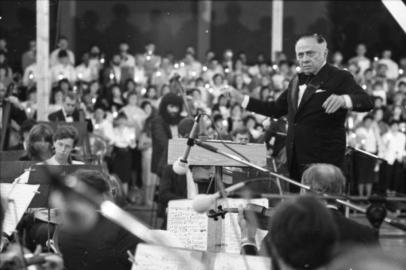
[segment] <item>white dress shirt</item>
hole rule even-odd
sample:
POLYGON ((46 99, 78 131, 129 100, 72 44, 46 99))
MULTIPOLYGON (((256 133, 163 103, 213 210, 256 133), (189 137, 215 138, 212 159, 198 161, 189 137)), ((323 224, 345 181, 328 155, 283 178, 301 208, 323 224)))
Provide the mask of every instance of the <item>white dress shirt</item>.
POLYGON ((366 129, 365 127, 360 127, 355 131, 357 138, 357 147, 358 147, 370 153, 376 153, 378 149, 378 136, 373 128, 366 129))
POLYGON ((86 66, 86 65, 82 63, 75 68, 76 73, 76 77, 80 80, 85 82, 89 82, 97 78, 93 78, 93 71, 90 65, 86 66))
MULTIPOLYGON (((51 67, 56 65, 60 63, 58 59, 58 55, 61 49, 58 48, 53 51, 50 56, 50 63, 51 67)), ((76 64, 75 63, 75 58, 74 53, 70 50, 67 49, 66 52, 67 50, 68 57, 72 65, 76 64)))
POLYGON ((383 59, 379 60, 380 65, 381 64, 385 64, 387 67, 386 77, 393 80, 398 78, 399 74, 399 70, 398 65, 397 63, 390 59, 383 59))

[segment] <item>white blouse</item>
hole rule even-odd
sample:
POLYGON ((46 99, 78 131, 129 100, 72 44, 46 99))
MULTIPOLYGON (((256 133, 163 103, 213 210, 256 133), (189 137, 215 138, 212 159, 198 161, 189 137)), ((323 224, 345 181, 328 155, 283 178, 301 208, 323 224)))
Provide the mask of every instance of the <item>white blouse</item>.
POLYGON ((390 131, 383 135, 382 139, 384 147, 383 148, 383 157, 391 166, 395 161, 396 160, 401 161, 406 154, 406 137, 403 133, 399 132, 394 133, 390 131))

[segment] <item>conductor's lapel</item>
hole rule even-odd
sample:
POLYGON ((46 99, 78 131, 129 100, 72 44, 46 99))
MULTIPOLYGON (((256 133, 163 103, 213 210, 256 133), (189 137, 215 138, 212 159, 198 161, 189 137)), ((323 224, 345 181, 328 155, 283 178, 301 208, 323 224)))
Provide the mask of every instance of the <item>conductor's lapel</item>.
POLYGON ((291 105, 293 110, 293 115, 295 115, 297 110, 297 104, 299 88, 299 79, 297 74, 293 79, 290 94, 291 105))
POLYGON ((323 82, 327 81, 329 70, 329 64, 326 63, 322 68, 316 75, 309 83, 304 93, 298 108, 297 111, 298 113, 310 99, 312 97, 316 90, 320 89, 320 87, 325 83, 323 82))

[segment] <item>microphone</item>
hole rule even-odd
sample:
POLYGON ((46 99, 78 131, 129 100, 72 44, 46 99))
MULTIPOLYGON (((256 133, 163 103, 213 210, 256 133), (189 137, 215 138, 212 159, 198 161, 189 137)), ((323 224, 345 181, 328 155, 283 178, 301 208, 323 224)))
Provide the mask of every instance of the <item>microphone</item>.
MULTIPOLYGON (((221 197, 221 193, 217 192, 213 194, 199 194, 195 196, 192 202, 192 208, 198 213, 204 213, 208 211, 212 206, 215 202, 215 200, 221 197)), ((229 187, 224 190, 226 195, 245 186, 246 184, 250 182, 251 181, 246 181, 248 182, 241 182, 236 184, 229 187)))
POLYGON ((190 153, 191 149, 191 147, 195 144, 194 140, 197 135, 199 125, 199 121, 202 114, 198 114, 195 118, 193 126, 189 134, 189 136, 187 142, 187 146, 182 157, 181 157, 174 162, 172 167, 174 172, 179 175, 185 175, 188 167, 188 164, 187 159, 190 153))

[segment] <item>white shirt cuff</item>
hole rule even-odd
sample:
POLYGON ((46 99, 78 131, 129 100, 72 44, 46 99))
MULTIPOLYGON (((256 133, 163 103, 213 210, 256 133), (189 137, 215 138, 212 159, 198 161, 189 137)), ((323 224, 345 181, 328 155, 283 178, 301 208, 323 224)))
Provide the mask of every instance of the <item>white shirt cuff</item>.
POLYGON ((247 95, 245 95, 243 100, 241 104, 241 107, 242 105, 243 109, 246 109, 247 105, 248 107, 249 100, 249 96, 247 95))
POLYGON ((343 95, 344 101, 345 101, 345 105, 346 109, 352 109, 353 106, 352 101, 349 95, 343 95))

